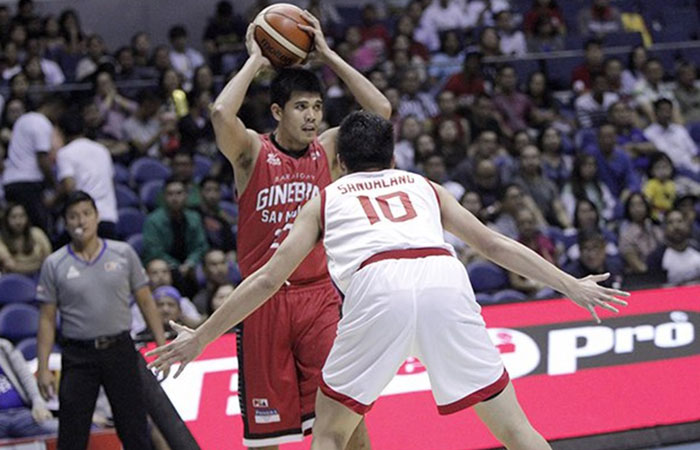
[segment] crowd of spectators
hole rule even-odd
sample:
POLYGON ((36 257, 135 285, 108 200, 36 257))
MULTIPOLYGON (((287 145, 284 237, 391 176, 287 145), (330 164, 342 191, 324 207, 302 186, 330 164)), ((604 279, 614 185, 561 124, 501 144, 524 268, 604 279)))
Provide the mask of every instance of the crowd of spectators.
MULTIPOLYGON (((610 284, 633 286, 648 280, 681 284, 700 280, 698 197, 700 193, 700 99, 695 60, 678 61, 671 70, 641 45, 629 48, 629 59, 607 54, 604 37, 625 31, 620 9, 608 0, 588 2, 571 18, 552 0, 502 0, 416 0, 357 6, 357 20, 350 20, 331 3, 312 0, 306 6, 321 19, 331 45, 375 84, 391 100, 396 134, 396 167, 421 173, 444 186, 485 224, 523 243, 575 276, 611 271, 610 284), (572 68, 558 94, 541 64, 528 71, 506 60, 564 49, 572 36, 579 37, 580 64, 572 68)), ((211 312, 236 282, 236 218, 230 165, 218 154, 209 115, 209 104, 246 58, 244 42, 246 23, 269 2, 258 1, 247 11, 235 10, 230 1, 220 1, 204 30, 192 30, 182 23, 171 26, 165 45, 152 46, 150 34, 139 31, 117 48, 108 48, 100 35, 83 29, 77 11, 65 10, 59 16, 39 15, 33 0, 20 0, 16 10, 0 4, 0 90, 0 167, 3 185, 0 230, 0 272, 34 275, 51 249, 66 242, 59 214, 63 198, 73 190, 84 190, 96 198, 102 236, 132 241, 120 221, 125 205, 141 213, 140 254, 150 273, 169 272, 167 280, 153 281, 153 288, 170 287, 154 297, 167 316, 192 324, 211 312), (167 171, 156 186, 134 176, 133 168, 146 158, 157 161, 167 171), (61 95, 50 92, 58 85, 78 82, 79 89, 61 95), (126 205, 119 193, 132 191, 137 202, 126 205)), ((340 81, 312 60, 309 64, 325 82, 325 126, 335 126, 356 105, 340 81)), ((268 74, 262 74, 251 88, 241 111, 245 123, 263 133, 275 125, 269 112, 268 74)), ((553 292, 510 273, 506 286, 531 297, 553 296, 553 292)), ((468 266, 481 257, 455 241, 460 258, 468 266)))

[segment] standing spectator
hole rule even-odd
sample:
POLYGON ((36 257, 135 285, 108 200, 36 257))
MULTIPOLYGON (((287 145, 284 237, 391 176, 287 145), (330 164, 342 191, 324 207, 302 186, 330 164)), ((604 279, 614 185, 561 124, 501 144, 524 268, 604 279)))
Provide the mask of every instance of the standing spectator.
POLYGON ((232 70, 238 68, 239 64, 240 53, 244 51, 245 24, 239 16, 235 14, 231 2, 227 0, 222 0, 217 3, 216 8, 215 15, 210 18, 205 29, 203 39, 204 47, 209 61, 216 73, 223 74, 228 73, 232 70))
POLYGON ((208 246, 200 216, 197 212, 185 208, 187 195, 184 182, 172 177, 164 185, 164 205, 148 215, 143 228, 144 252, 144 261, 148 263, 153 259, 158 258, 166 260, 171 267, 178 268, 179 274, 185 279, 191 281, 194 274, 194 269, 201 259, 208 246))
POLYGON ((183 77, 187 88, 191 82, 194 74, 194 69, 206 63, 201 53, 187 45, 188 34, 184 25, 179 24, 172 27, 169 31, 169 38, 172 48, 170 52, 170 62, 173 68, 183 77))
POLYGON ((209 246, 213 248, 219 248, 231 256, 236 248, 235 238, 232 229, 236 224, 237 218, 231 216, 220 208, 220 204, 222 195, 221 190, 221 184, 215 177, 207 176, 200 181, 201 202, 199 210, 209 246))
POLYGON ((644 135, 659 150, 665 153, 671 160, 676 168, 687 171, 689 175, 697 180, 700 175, 700 161, 698 158, 698 147, 691 137, 687 129, 683 126, 677 123, 672 122, 673 111, 674 107, 672 102, 665 98, 660 98, 654 102, 654 116, 656 120, 644 130, 644 135))
POLYGON ((647 259, 662 242, 662 235, 659 229, 652 221, 650 208, 644 195, 640 193, 632 193, 625 203, 624 220, 619 229, 619 250, 625 262, 627 270, 632 273, 648 273, 647 259))
POLYGON ((21 204, 14 204, 10 203, 7 207, 0 223, 0 273, 17 273, 30 276, 37 275, 43 262, 51 252, 51 245, 47 235, 39 228, 31 225, 25 209, 21 204))
POLYGON ((76 72, 77 66, 83 56, 84 48, 84 36, 81 30, 80 21, 77 12, 72 9, 68 9, 62 11, 59 17, 59 23, 60 33, 66 43, 62 50, 58 52, 58 61, 68 81, 76 81, 76 72))
POLYGON ((584 45, 584 63, 573 69, 571 76, 572 85, 575 91, 581 92, 585 89, 591 89, 592 74, 599 73, 604 72, 604 55, 602 49, 602 42, 597 39, 589 39, 584 45))
POLYGON ((674 95, 679 105, 681 114, 687 123, 700 123, 700 88, 696 86, 697 76, 697 70, 696 65, 691 62, 684 62, 678 67, 676 77, 677 83, 674 91, 674 95))
POLYGON ((481 71, 481 66, 482 54, 475 52, 466 55, 463 63, 461 72, 453 74, 447 80, 443 90, 452 92, 458 98, 460 105, 471 104, 476 96, 485 93, 486 89, 484 76, 481 71))
POLYGON ((594 157, 596 161, 598 174, 599 179, 609 188, 611 193, 617 198, 624 201, 630 193, 640 190, 640 182, 639 178, 634 170, 630 157, 621 149, 617 147, 616 140, 615 127, 608 123, 599 126, 597 144, 587 147, 584 151, 594 157))
POLYGON ((672 210, 666 214, 664 222, 664 244, 658 247, 649 257, 647 263, 650 272, 657 272, 664 273, 667 282, 672 285, 692 284, 697 282, 700 278, 700 252, 691 245, 691 225, 680 210, 672 210))
POLYGON ((83 191, 89 194, 96 204, 99 217, 98 236, 107 239, 116 239, 116 224, 118 220, 115 190, 113 181, 114 173, 113 164, 109 150, 103 145, 84 137, 84 123, 81 115, 73 112, 68 112, 61 117, 58 127, 65 144, 62 148, 58 150, 56 161, 57 171, 57 178, 60 184, 59 189, 59 195, 66 196, 75 191, 83 191))
POLYGON ((601 38, 603 35, 620 31, 622 28, 621 15, 619 9, 610 5, 610 0, 593 0, 591 7, 582 9, 578 15, 579 31, 581 35, 594 35, 601 38))
POLYGON ((29 437, 55 433, 57 429, 57 424, 38 390, 36 380, 28 364, 20 352, 8 340, 0 339, 0 439, 29 437))
POLYGON ((159 345, 165 343, 162 326, 153 302, 145 273, 136 253, 127 243, 99 239, 97 235, 98 215, 94 201, 88 194, 79 191, 72 194, 67 201, 64 216, 71 243, 54 252, 43 264, 37 294, 41 307, 38 338, 38 378, 40 391, 45 400, 58 393, 60 405, 58 447, 62 449, 83 449, 87 447, 91 421, 99 388, 103 385, 112 409, 117 432, 126 450, 150 448, 147 430, 141 369, 137 360, 142 356, 135 350, 129 334, 131 315, 129 308, 129 296, 134 295, 159 345), (57 310, 61 315, 61 338, 62 355, 60 389, 56 390, 56 381, 48 367, 49 354, 55 339, 57 310))
POLYGON ((414 69, 409 69, 401 76, 401 91, 402 93, 398 111, 400 117, 405 117, 409 115, 414 115, 419 121, 423 121, 438 114, 438 108, 431 94, 426 91, 421 90, 421 83, 418 71, 414 69))
POLYGON ((606 242, 604 236, 598 231, 594 229, 588 229, 579 233, 577 240, 580 251, 580 256, 565 266, 564 270, 575 277, 579 278, 595 274, 610 273, 610 277, 599 284, 604 286, 618 288, 622 282, 623 269, 619 260, 606 254, 606 242))
POLYGON ((49 213, 43 205, 43 192, 45 187, 51 187, 55 185, 52 163, 49 156, 52 147, 53 127, 52 123, 57 121, 63 110, 63 103, 60 98, 53 96, 46 98, 40 107, 34 112, 25 113, 15 123, 13 130, 3 176, 5 195, 7 201, 22 204, 28 212, 31 223, 47 232, 49 228, 49 213))
POLYGON ((607 79, 604 73, 600 72, 592 75, 591 86, 591 90, 580 95, 576 100, 574 104, 578 123, 583 128, 592 128, 600 126, 607 119, 608 110, 611 105, 619 100, 619 96, 613 92, 609 92, 607 79))
POLYGON ((226 255, 221 249, 211 248, 204 254, 203 261, 203 270, 205 278, 205 286, 193 298, 193 302, 201 314, 207 314, 209 304, 212 297, 220 285, 229 284, 233 282, 229 276, 229 264, 227 260, 226 255))
POLYGON ((649 122, 653 122, 656 120, 655 113, 655 101, 662 99, 669 100, 672 104, 672 117, 674 122, 679 124, 683 123, 678 106, 676 102, 675 95, 670 85, 663 83, 663 79, 665 74, 663 66, 659 60, 655 58, 649 58, 644 65, 643 78, 635 87, 633 91, 634 100, 636 101, 639 109, 649 122))
POLYGON ((581 153, 576 156, 571 174, 571 180, 565 184, 561 192, 560 197, 568 216, 574 220, 576 207, 579 202, 585 200, 592 202, 605 220, 608 221, 612 220, 615 212, 616 201, 607 185, 599 180, 597 173, 598 171, 596 159, 592 154, 581 153))
POLYGON ((507 134, 510 135, 516 131, 527 128, 533 108, 532 101, 524 94, 517 90, 517 85, 518 81, 517 74, 513 66, 507 64, 499 68, 497 80, 497 88, 498 92, 494 97, 493 101, 495 106, 505 119, 505 125, 507 130, 507 134))
POLYGON ((101 36, 94 33, 87 38, 87 55, 80 60, 77 65, 75 75, 77 81, 83 81, 96 72, 100 65, 107 62, 112 62, 112 59, 106 54, 104 42, 101 36))
POLYGON ((537 23, 541 21, 545 21, 551 25, 551 28, 555 30, 558 34, 562 35, 566 33, 566 27, 563 15, 555 0, 533 0, 532 6, 526 13, 524 18, 523 27, 526 34, 531 35, 536 35, 537 23))
POLYGON ((496 28, 500 38, 500 46, 501 52, 505 55, 510 55, 521 56, 527 53, 527 46, 524 33, 516 28, 513 20, 513 16, 511 10, 502 10, 495 15, 496 28))

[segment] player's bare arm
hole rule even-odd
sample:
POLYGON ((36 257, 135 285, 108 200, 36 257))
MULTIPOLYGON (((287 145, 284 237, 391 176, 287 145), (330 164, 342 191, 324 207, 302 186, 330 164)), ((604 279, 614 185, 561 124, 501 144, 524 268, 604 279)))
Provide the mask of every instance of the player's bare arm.
MULTIPOLYGON (((312 26, 298 25, 302 29, 313 35, 315 51, 318 56, 346 85, 357 101, 364 110, 373 112, 387 119, 391 117, 392 109, 389 100, 364 76, 344 60, 327 45, 319 20, 307 11, 303 11, 303 17, 310 22, 312 26)), ((332 165, 332 172, 337 163, 335 156, 335 140, 339 128, 335 127, 328 130, 319 136, 320 141, 326 151, 329 161, 332 165)))
POLYGON ((250 24, 246 34, 246 46, 250 56, 241 69, 226 85, 212 105, 211 118, 215 132, 217 145, 233 166, 235 173, 236 187, 241 194, 245 188, 261 145, 256 132, 247 128, 237 115, 242 105, 249 87, 254 78, 259 71, 270 66, 269 60, 263 56, 260 48, 253 38, 254 25, 250 24))
POLYGON ((310 252, 321 237, 321 215, 320 196, 316 196, 302 208, 289 235, 267 263, 241 283, 227 299, 224 304, 195 331, 171 322, 171 326, 179 333, 175 340, 148 353, 147 356, 157 356, 157 359, 150 363, 149 367, 161 371, 167 371, 173 363, 182 363, 175 375, 176 378, 189 362, 196 358, 207 345, 251 314, 276 292, 310 252))
POLYGON ((615 296, 627 297, 629 293, 619 290, 604 287, 596 284, 608 278, 609 274, 593 275, 578 279, 561 270, 525 246, 488 228, 465 209, 442 187, 433 183, 440 199, 442 220, 444 228, 455 235, 490 260, 516 273, 543 283, 564 294, 578 305, 588 310, 596 321, 601 322, 594 308, 599 307, 618 313, 617 308, 611 304, 624 305, 628 304, 615 296))

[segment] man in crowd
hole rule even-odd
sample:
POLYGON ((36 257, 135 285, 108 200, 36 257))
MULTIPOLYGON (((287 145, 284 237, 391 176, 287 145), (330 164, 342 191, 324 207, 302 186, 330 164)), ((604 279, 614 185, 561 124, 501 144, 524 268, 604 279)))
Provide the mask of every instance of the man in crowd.
POLYGON ((665 274, 667 282, 672 285, 680 285, 688 283, 696 283, 700 278, 700 251, 691 245, 691 225, 680 210, 675 209, 670 211, 665 215, 664 228, 665 243, 649 256, 647 263, 650 272, 661 272, 665 274))

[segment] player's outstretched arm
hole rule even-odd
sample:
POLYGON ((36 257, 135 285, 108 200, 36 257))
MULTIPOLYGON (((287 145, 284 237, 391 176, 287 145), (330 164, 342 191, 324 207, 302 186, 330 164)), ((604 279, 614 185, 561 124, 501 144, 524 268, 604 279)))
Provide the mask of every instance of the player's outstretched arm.
POLYGON ((303 11, 302 16, 312 24, 312 26, 298 25, 301 29, 313 35, 315 50, 322 61, 332 69, 348 87, 355 98, 364 110, 375 113, 387 119, 391 117, 392 109, 389 100, 364 76, 344 60, 328 46, 319 21, 317 18, 307 11, 303 11))
POLYGON ((524 245, 488 228, 465 209, 441 186, 434 184, 440 200, 443 226, 448 231, 454 234, 485 257, 515 273, 541 282, 564 294, 578 305, 588 310, 596 321, 601 322, 594 307, 599 307, 618 313, 617 308, 611 304, 624 305, 628 304, 615 296, 629 296, 627 292, 603 287, 597 283, 609 278, 609 274, 593 275, 578 279, 561 270, 524 245))
POLYGON ((257 141, 256 134, 251 130, 247 130, 244 124, 237 116, 251 82, 260 69, 271 66, 269 60, 263 56, 261 51, 253 36, 254 25, 252 23, 248 28, 246 36, 246 46, 248 50, 249 57, 239 72, 228 82, 211 107, 211 119, 215 132, 217 146, 234 166, 239 156, 251 150, 257 141))
POLYGON ((320 197, 317 196, 306 204, 301 210, 290 233, 267 263, 243 281, 226 300, 196 331, 176 324, 171 324, 179 334, 173 342, 149 352, 146 356, 158 356, 152 363, 148 366, 162 372, 170 369, 171 364, 181 363, 175 375, 176 378, 189 362, 196 358, 208 344, 244 319, 259 307, 276 292, 315 246, 321 236, 320 197))

